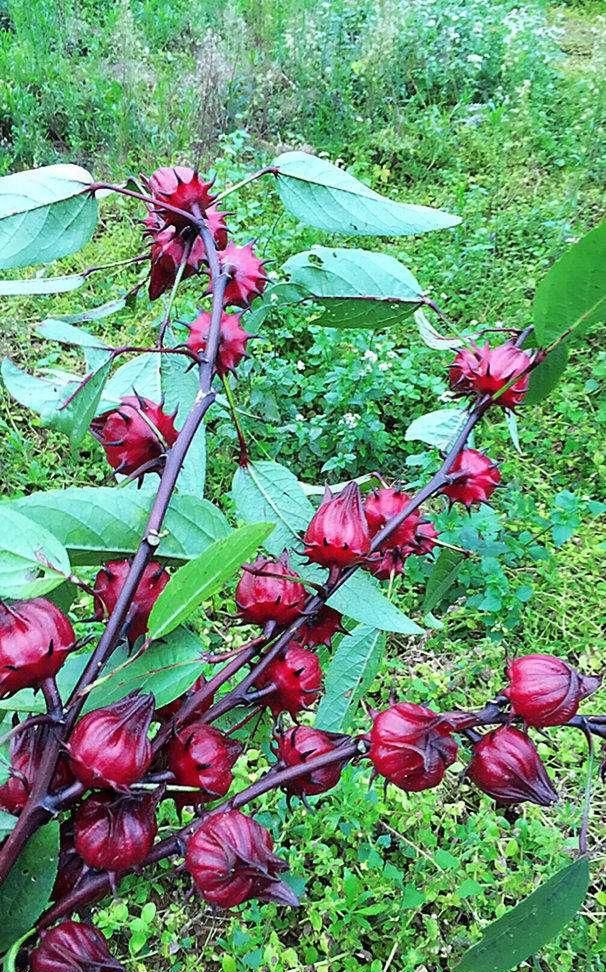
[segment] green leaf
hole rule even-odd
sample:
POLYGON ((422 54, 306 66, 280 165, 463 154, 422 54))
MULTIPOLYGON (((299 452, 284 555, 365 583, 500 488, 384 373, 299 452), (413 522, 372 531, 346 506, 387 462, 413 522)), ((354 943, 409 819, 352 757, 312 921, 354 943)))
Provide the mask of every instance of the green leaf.
POLYGON ((326 731, 341 732, 345 730, 354 714, 357 704, 366 691, 378 671, 385 647, 385 638, 383 634, 370 626, 361 624, 341 639, 325 674, 325 691, 318 708, 314 725, 326 731))
MULTIPOLYGON (((377 629, 409 635, 423 635, 423 630, 389 600, 381 591, 377 582, 365 572, 359 570, 328 599, 327 604, 346 616, 377 629)), ((302 570, 304 577, 307 571, 302 570)))
POLYGON ((308 296, 306 290, 288 282, 279 282, 268 286, 261 297, 254 300, 250 310, 246 311, 244 325, 247 331, 254 334, 258 333, 265 321, 275 311, 283 307, 301 303, 308 296))
POLYGON ((48 904, 57 873, 59 849, 59 823, 52 820, 33 834, 0 887, 0 912, 2 919, 0 926, 0 953, 5 951, 15 942, 31 929, 48 904))
POLYGON ((5 838, 15 827, 18 818, 5 811, 0 809, 0 842, 2 842, 5 838))
POLYGON ((512 909, 485 929, 483 939, 466 953, 454 972, 509 972, 536 953, 547 943, 556 937, 577 913, 586 896, 589 882, 589 866, 586 858, 581 858, 560 871, 512 909))
POLYGON ((36 329, 37 333, 47 339, 70 346, 86 348, 88 366, 93 368, 107 360, 107 351, 108 345, 100 338, 81 328, 77 327, 62 318, 47 318, 36 329))
POLYGON ((467 418, 467 411, 458 408, 436 410, 419 417, 412 422, 406 431, 404 438, 408 441, 418 440, 441 450, 447 450, 454 439, 463 426, 467 418))
POLYGON ((421 338, 426 345, 434 350, 452 350, 460 348, 464 346, 464 342, 460 337, 445 338, 437 331, 425 313, 421 310, 414 311, 414 318, 421 338))
POLYGON ((162 638, 185 620, 205 600, 217 593, 242 565, 253 556, 272 530, 272 523, 255 523, 235 529, 229 536, 217 541, 197 558, 179 569, 173 576, 160 595, 151 612, 148 629, 150 639, 162 638))
POLYGON ((454 226, 460 222, 460 218, 429 207, 399 203, 384 198, 346 172, 327 161, 303 152, 296 151, 283 153, 271 163, 278 169, 277 188, 284 207, 304 223, 331 232, 342 233, 351 236, 375 235, 382 236, 406 236, 454 226))
POLYGON ((505 418, 508 431, 512 442, 516 451, 520 454, 522 451, 520 446, 517 417, 516 413, 510 409, 505 409, 505 418))
POLYGON ((0 597, 15 598, 30 598, 41 596, 61 584, 71 571, 68 553, 59 540, 46 529, 7 505, 1 505, 0 510, 0 597))
POLYGON ((0 296, 36 295, 40 295, 70 292, 83 286, 87 279, 85 274, 74 274, 65 276, 53 277, 38 277, 8 280, 0 280, 0 296))
POLYGON ((313 323, 335 327, 378 327, 396 324, 409 316, 423 300, 420 286, 407 268, 393 257, 359 249, 341 249, 315 246, 310 250, 297 254, 286 261, 284 268, 294 282, 307 290, 325 309, 321 317, 313 323))
MULTIPOLYGON (((36 493, 12 501, 9 508, 17 510, 35 522, 47 526, 69 551, 73 565, 96 565, 113 558, 129 556, 137 550, 150 512, 153 496, 145 490, 140 491, 134 488, 82 487, 36 493)), ((163 536, 155 556, 178 562, 188 561, 197 556, 217 539, 230 534, 230 528, 223 513, 210 502, 190 496, 182 495, 173 497, 165 520, 163 536)), ((0 505, 0 514, 8 507, 0 505)))
POLYGON ((433 565, 432 570, 427 581, 423 606, 424 613, 432 612, 442 601, 446 593, 454 583, 464 559, 463 555, 447 548, 443 548, 433 565))
POLYGON ((60 164, 16 173, 0 178, 0 268, 9 269, 50 262, 79 250, 91 237, 97 222, 97 202, 89 187, 93 180, 90 174, 80 166, 60 164))
POLYGON ((279 554, 284 548, 292 546, 294 542, 299 540, 299 533, 305 530, 314 512, 314 508, 301 487, 296 477, 285 467, 272 461, 258 461, 237 469, 232 484, 232 494, 238 516, 246 522, 271 521, 275 522, 275 528, 263 545, 273 554, 279 554))

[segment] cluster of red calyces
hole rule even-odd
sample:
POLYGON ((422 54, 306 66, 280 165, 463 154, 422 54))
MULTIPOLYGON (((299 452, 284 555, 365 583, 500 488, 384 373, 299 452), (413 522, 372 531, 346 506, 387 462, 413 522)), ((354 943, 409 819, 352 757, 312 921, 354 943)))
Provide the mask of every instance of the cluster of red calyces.
POLYGON ((492 349, 487 342, 482 348, 476 345, 460 350, 455 357, 450 367, 449 377, 452 390, 458 395, 496 396, 495 402, 503 407, 512 409, 521 403, 527 391, 529 382, 529 371, 534 359, 530 355, 517 347, 512 340, 492 349))
POLYGON ((103 413, 91 422, 91 431, 104 449, 108 463, 117 473, 140 478, 147 472, 161 473, 167 452, 174 444, 178 435, 174 422, 175 415, 166 415, 161 405, 137 395, 122 397, 118 407, 103 413))

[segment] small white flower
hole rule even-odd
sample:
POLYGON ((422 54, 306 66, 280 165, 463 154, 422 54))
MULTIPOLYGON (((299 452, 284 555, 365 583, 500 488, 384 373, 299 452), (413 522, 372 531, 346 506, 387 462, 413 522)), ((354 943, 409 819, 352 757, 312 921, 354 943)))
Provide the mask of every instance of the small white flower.
POLYGON ((367 349, 363 354, 364 359, 373 362, 371 363, 376 363, 378 359, 378 355, 374 351, 367 349))
POLYGON ((301 360, 298 360, 296 364, 297 369, 301 372, 305 371, 306 367, 305 363, 301 360))
POLYGON ((296 413, 295 418, 297 422, 301 422, 304 421, 304 416, 300 413, 296 413))
POLYGON ((471 53, 466 57, 467 63, 476 64, 478 65, 482 64, 484 59, 482 55, 471 53))
POLYGON ((360 418, 359 414, 353 413, 347 413, 343 414, 342 423, 350 429, 354 429, 358 425, 360 418))

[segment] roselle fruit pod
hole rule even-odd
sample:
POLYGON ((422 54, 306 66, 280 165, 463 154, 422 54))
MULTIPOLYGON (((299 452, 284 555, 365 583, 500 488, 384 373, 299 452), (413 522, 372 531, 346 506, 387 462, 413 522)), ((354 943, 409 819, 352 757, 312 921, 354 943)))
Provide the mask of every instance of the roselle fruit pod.
POLYGON ((224 300, 225 306, 232 305, 243 307, 248 307, 252 300, 263 292, 267 284, 268 278, 262 260, 255 255, 252 242, 240 247, 230 242, 219 254, 222 271, 229 277, 225 291, 224 300))
POLYGON ((89 712, 77 723, 67 745, 72 772, 87 787, 123 789, 140 780, 149 767, 152 757, 151 745, 147 735, 154 712, 154 695, 134 693, 109 706, 89 712))
POLYGON ((274 685, 274 691, 263 699, 275 716, 285 710, 293 716, 312 705, 317 699, 322 687, 322 672, 319 660, 315 653, 294 641, 286 647, 285 652, 273 659, 255 680, 255 686, 260 689, 270 685, 274 685))
POLYGON ((394 547, 372 555, 369 558, 367 565, 367 570, 380 580, 388 580, 393 576, 404 574, 406 562, 410 554, 409 547, 404 548, 394 547))
POLYGON ((442 781, 446 768, 456 760, 458 747, 451 735, 454 727, 440 715, 425 707, 412 703, 398 703, 375 715, 370 733, 370 744, 369 755, 377 773, 405 791, 419 791, 437 786, 442 781))
MULTIPOLYGON (((315 758, 334 751, 338 747, 342 737, 306 726, 296 726, 276 735, 278 760, 287 768, 303 764, 315 758)), ((311 771, 284 784, 284 788, 288 793, 300 796, 320 794, 336 786, 339 781, 343 766, 343 762, 335 762, 311 771)))
POLYGON ((9 606, 0 601, 0 698, 5 698, 26 687, 37 688, 47 678, 55 676, 74 647, 76 638, 70 621, 55 604, 43 597, 29 600, 16 601, 9 606))
POLYGON ((458 456, 448 472, 453 475, 461 474, 457 480, 443 487, 441 492, 449 498, 451 503, 460 502, 468 508, 476 504, 487 502, 501 480, 499 471, 491 460, 479 451, 472 449, 465 449, 458 456))
POLYGON ((216 812, 206 817, 187 842, 185 864, 203 898, 208 902, 224 908, 230 908, 252 898, 288 905, 298 905, 298 900, 289 887, 277 876, 287 868, 287 864, 273 853, 273 841, 269 831, 251 818, 236 810, 216 812))
POLYGON ((250 565, 244 565, 241 577, 236 589, 235 598, 240 616, 248 623, 263 625, 272 620, 281 625, 287 625, 300 616, 305 605, 306 591, 302 583, 298 581, 299 575, 290 567, 287 553, 285 550, 278 559, 270 557, 260 556, 250 565))
POLYGON ((192 795, 191 802, 207 802, 227 794, 233 779, 232 768, 243 750, 241 744, 210 726, 193 723, 179 729, 170 741, 168 749, 168 764, 175 776, 175 781, 178 785, 196 787, 200 792, 192 795))
POLYGON ((142 863, 152 849, 157 832, 156 812, 159 794, 153 793, 140 796, 122 796, 111 793, 102 793, 89 796, 78 808, 74 816, 74 848, 88 867, 116 872, 127 871, 142 863))
MULTIPOLYGON (((32 787, 37 777, 46 746, 46 738, 41 725, 34 725, 23 730, 11 738, 10 751, 10 774, 8 779, 0 788, 0 809, 17 816, 25 805, 32 787)), ((50 792, 53 794, 72 783, 74 779, 66 755, 62 754, 59 758, 50 786, 50 792)))
POLYGON ((327 487, 322 504, 315 513, 306 530, 303 538, 305 553, 309 560, 327 567, 346 567, 359 562, 367 556, 370 549, 370 531, 362 505, 360 491, 357 483, 351 482, 335 497, 327 487))
MULTIPOLYGON (((127 637, 131 646, 146 633, 148 621, 153 607, 160 594, 167 584, 170 578, 168 571, 153 560, 145 568, 136 590, 132 598, 129 610, 129 620, 127 628, 127 637)), ((97 620, 101 620, 109 616, 114 609, 122 589, 130 571, 131 564, 130 560, 118 560, 109 562, 99 570, 94 583, 94 615, 97 620)))
MULTIPOLYGON (((156 719, 165 720, 172 718, 179 710, 185 698, 203 688, 208 683, 204 675, 200 675, 189 691, 182 696, 156 710, 156 719)), ((213 704, 214 695, 212 694, 197 705, 188 722, 193 722, 207 711, 213 704)))
POLYGON ((55 927, 41 932, 39 945, 30 953, 30 972, 124 972, 124 967, 110 955, 104 936, 95 928, 88 924, 66 920, 55 927))
POLYGON ((497 399, 495 403, 505 408, 513 409, 521 403, 527 391, 529 383, 529 373, 523 374, 529 367, 533 360, 532 356, 517 347, 513 341, 509 341, 492 349, 487 342, 482 348, 475 345, 459 350, 450 366, 449 375, 451 388, 456 394, 481 396, 487 394, 493 395, 504 387, 517 375, 522 376, 497 399))
MULTIPOLYGON (((147 231, 151 235, 150 258, 151 262, 148 292, 150 300, 154 301, 174 286, 179 270, 189 248, 181 279, 185 280, 200 272, 206 259, 206 251, 201 237, 197 236, 191 241, 191 234, 181 234, 172 226, 166 226, 162 223, 158 224, 156 218, 152 216, 143 221, 151 228, 147 231)), ((224 228, 224 224, 218 228, 222 236, 224 228)))
POLYGON ((527 801, 543 806, 548 806, 557 801, 557 795, 552 786, 544 766, 534 745, 528 736, 514 727, 502 726, 488 733, 475 745, 472 759, 465 774, 482 790, 501 804, 508 805, 527 801))
POLYGON ((159 167, 149 178, 144 181, 155 202, 151 209, 165 226, 173 226, 179 230, 191 227, 191 222, 184 217, 165 208, 164 203, 190 213, 194 219, 205 215, 207 210, 213 203, 216 197, 211 192, 213 181, 204 181, 194 169, 185 166, 159 167))
POLYGON ((297 632, 296 639, 303 647, 324 645, 329 646, 335 634, 340 633, 347 634, 347 630, 342 625, 342 614, 325 605, 316 615, 308 620, 297 632))
MULTIPOLYGON (((237 366, 246 355, 246 345, 252 336, 241 327, 241 313, 229 314, 224 312, 221 317, 220 330, 220 339, 216 362, 217 373, 222 376, 230 372, 235 373, 237 366)), ((203 354, 206 350, 207 343, 211 322, 211 313, 202 310, 189 326, 189 333, 186 344, 194 353, 203 354)))
POLYGON ((508 661, 507 674, 510 685, 501 693, 509 698, 514 712, 529 725, 539 727, 561 725, 569 721, 577 712, 581 701, 597 690, 601 682, 599 677, 581 675, 565 661, 557 657, 541 654, 532 654, 508 661))
POLYGON ((122 397, 118 408, 107 411, 94 419, 91 424, 91 431, 104 449, 108 463, 118 474, 133 475, 146 466, 150 467, 149 471, 159 472, 164 456, 176 441, 178 433, 174 425, 174 416, 166 415, 161 405, 143 397, 134 395, 122 397))
MULTIPOLYGON (((391 487, 384 487, 369 493, 364 502, 364 511, 372 538, 395 516, 402 512, 411 500, 412 496, 404 491, 391 487)), ((393 547, 405 547, 413 543, 421 515, 420 510, 415 510, 397 527, 381 546, 381 550, 386 550, 393 547)))

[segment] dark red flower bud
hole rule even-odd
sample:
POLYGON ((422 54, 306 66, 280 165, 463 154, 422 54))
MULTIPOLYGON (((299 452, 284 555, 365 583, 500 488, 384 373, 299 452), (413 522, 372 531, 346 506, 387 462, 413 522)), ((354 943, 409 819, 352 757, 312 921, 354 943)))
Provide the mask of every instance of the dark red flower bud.
POLYGON ((443 716, 417 704, 404 702, 393 705, 375 716, 370 734, 370 746, 369 755, 377 772, 404 791, 419 791, 437 786, 442 780, 446 769, 456 760, 458 746, 450 734, 454 728, 443 716))
MULTIPOLYGON (((193 241, 186 238, 188 234, 180 235, 174 227, 158 223, 154 217, 148 217, 144 222, 149 226, 152 239, 150 250, 151 268, 149 282, 149 298, 153 301, 172 288, 175 283, 179 269, 184 259, 186 260, 180 279, 185 280, 198 273, 205 263, 206 253, 202 239, 197 235, 193 241)), ((222 237, 222 229, 218 232, 222 237)))
MULTIPOLYGON (((375 536, 387 523, 391 519, 400 513, 410 502, 412 498, 410 494, 396 488, 389 488, 385 487, 368 494, 363 505, 371 537, 375 536)), ((381 545, 381 549, 388 549, 394 547, 404 547, 411 544, 415 537, 415 533, 421 517, 420 511, 417 509, 410 514, 393 532, 387 540, 381 545)))
POLYGON ((202 180, 196 170, 183 166, 158 168, 146 181, 150 193, 157 201, 152 210, 168 225, 181 229, 191 226, 191 222, 163 207, 162 202, 190 213, 195 219, 205 215, 208 208, 213 204, 215 196, 210 193, 213 183, 202 180))
POLYGON ((219 255, 222 269, 229 277, 225 292, 225 305, 231 305, 247 307, 255 297, 261 294, 266 287, 268 278, 264 268, 263 261, 254 254, 252 242, 240 248, 233 243, 229 243, 219 255))
POLYGON ((128 396, 122 398, 119 407, 104 413, 93 420, 90 429, 105 451, 108 462, 116 472, 127 475, 135 473, 146 464, 156 463, 152 471, 160 471, 164 455, 175 444, 178 434, 172 417, 164 413, 162 406, 142 397, 128 396))
MULTIPOLYGON (((241 314, 237 313, 233 314, 222 313, 220 329, 220 339, 217 360, 217 374, 226 375, 229 371, 234 372, 240 362, 246 355, 246 345, 251 336, 240 325, 241 314)), ((206 350, 211 320, 211 314, 203 310, 194 320, 189 327, 187 346, 196 353, 200 353, 206 350)))
POLYGON ((398 547, 389 549, 372 557, 368 562, 367 569, 376 577, 381 580, 389 580, 392 575, 396 576, 404 573, 406 561, 410 553, 410 548, 407 546, 403 548, 398 547))
POLYGON ((328 606, 324 606, 319 613, 300 628, 296 636, 296 641, 305 647, 323 645, 329 646, 335 634, 340 633, 347 633, 346 629, 341 625, 342 615, 328 606))
POLYGON ((318 697, 322 686, 322 671, 317 655, 313 652, 294 641, 287 646, 284 654, 274 658, 257 678, 255 684, 257 688, 263 688, 269 685, 274 685, 274 691, 266 697, 265 701, 274 715, 286 710, 293 716, 312 705, 318 697))
POLYGON ((227 213, 219 210, 215 204, 207 208, 205 215, 209 228, 213 235, 216 244, 219 250, 225 250, 228 240, 228 230, 225 218, 227 213))
POLYGON ((483 347, 473 346, 459 351, 451 364, 449 374, 451 387, 455 393, 466 395, 493 395, 518 375, 522 376, 497 399, 496 403, 505 408, 513 408, 521 403, 527 391, 529 382, 529 373, 524 374, 533 360, 529 354, 516 347, 513 341, 509 341, 493 349, 486 343, 483 347))
POLYGON ((451 503, 460 502, 468 508, 475 504, 486 503, 500 482, 501 478, 499 471, 494 463, 485 455, 475 449, 465 449, 459 455, 449 470, 449 474, 454 475, 460 474, 456 481, 443 487, 442 491, 449 499, 451 503))
POLYGON ((154 695, 134 693, 109 706, 92 711, 78 721, 67 745, 73 773, 87 787, 124 789, 140 779, 148 769, 152 758, 152 749, 147 735, 154 712, 154 695))
POLYGON ((210 726, 203 724, 190 724, 178 730, 169 743, 168 752, 168 763, 178 785, 198 788, 201 792, 192 796, 191 802, 208 802, 226 794, 230 788, 233 778, 232 769, 242 751, 242 745, 210 726))
POLYGON ((251 565, 244 565, 242 575, 235 592, 235 600, 241 617, 248 623, 262 625, 269 621, 274 621, 281 625, 287 625, 300 616, 306 602, 306 592, 298 574, 290 567, 287 553, 285 550, 278 559, 260 556, 251 565))
POLYGON ((359 487, 355 482, 351 482, 337 496, 333 496, 329 488, 326 489, 323 501, 310 522, 304 535, 305 553, 309 560, 327 567, 346 567, 358 562, 366 557, 370 548, 370 532, 363 508, 359 487))
MULTIPOLYGON (((46 747, 46 739, 41 726, 33 725, 21 731, 10 739, 10 774, 8 779, 0 788, 0 809, 16 815, 25 805, 32 787, 37 778, 46 747)), ((50 787, 50 793, 55 793, 72 783, 74 778, 65 755, 60 755, 50 787)))
POLYGON ((539 727, 564 724, 576 714, 581 701, 597 690, 601 681, 600 677, 582 676, 566 662, 556 657, 542 654, 532 654, 508 662, 507 673, 510 685, 502 693, 509 699, 515 712, 529 725, 539 727))
MULTIPOLYGON (((200 675, 199 677, 188 692, 157 710, 156 713, 156 718, 163 720, 169 719, 178 712, 184 700, 187 696, 196 692, 203 688, 208 683, 204 675, 200 675)), ((210 708, 213 703, 214 694, 212 694, 199 703, 188 721, 194 721, 205 713, 210 708)))
MULTIPOLYGON (((286 767, 296 766, 333 751, 339 747, 340 737, 306 726, 298 726, 287 730, 277 736, 277 754, 280 761, 286 767)), ((289 781, 284 787, 288 793, 296 795, 312 795, 325 792, 339 783, 343 762, 334 762, 289 781)))
POLYGON ((127 871, 141 863, 149 853, 153 845, 157 833, 156 810, 159 795, 154 793, 133 797, 117 796, 109 792, 88 797, 78 808, 74 817, 74 845, 76 851, 87 865, 92 868, 117 872, 127 871))
POLYGON ((502 726, 483 736, 482 740, 475 745, 472 759, 465 774, 482 790, 501 804, 511 804, 527 801, 543 806, 548 806, 556 801, 557 797, 536 748, 528 736, 514 727, 502 726))
POLYGON ((39 945, 30 953, 30 972, 124 972, 123 966, 109 954, 104 936, 95 928, 90 925, 68 920, 51 929, 42 931, 39 945))
MULTIPOLYGON (((157 562, 152 561, 146 566, 131 602, 127 632, 128 642, 132 645, 146 632, 150 613, 158 597, 170 579, 168 572, 157 562)), ((95 618, 100 621, 112 612, 129 573, 131 564, 129 560, 121 560, 108 562, 97 574, 94 585, 95 597, 94 602, 95 618)))
POLYGON ((420 556, 429 554, 434 549, 439 534, 434 525, 429 521, 422 521, 417 527, 414 538, 410 545, 410 552, 420 556))
POLYGON ((76 641, 74 630, 69 620, 55 604, 43 597, 30 600, 17 601, 9 606, 0 601, 0 698, 4 698, 25 687, 38 687, 44 680, 57 674, 76 641))
POLYGON ((286 863, 273 854, 273 841, 269 831, 251 818, 236 810, 213 813, 207 817, 188 840, 185 861, 185 865, 204 899, 223 908, 229 908, 253 898, 288 905, 297 905, 298 901, 291 889, 276 876, 287 868, 286 863))

